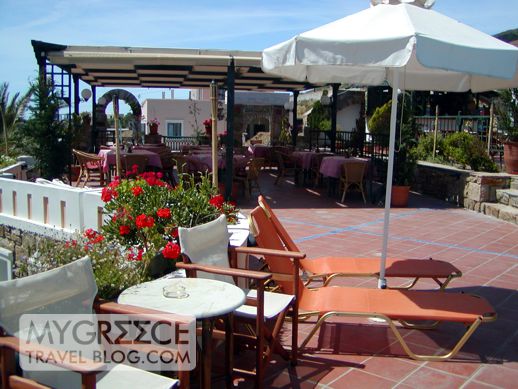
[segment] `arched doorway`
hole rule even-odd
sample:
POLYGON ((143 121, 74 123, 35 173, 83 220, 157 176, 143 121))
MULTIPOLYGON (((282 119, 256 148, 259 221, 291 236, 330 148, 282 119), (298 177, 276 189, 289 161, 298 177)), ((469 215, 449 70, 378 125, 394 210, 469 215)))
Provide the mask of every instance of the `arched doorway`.
POLYGON ((96 150, 98 150, 100 145, 110 141, 114 141, 113 134, 109 134, 107 131, 107 122, 106 107, 113 101, 114 97, 118 97, 119 100, 122 100, 130 106, 134 117, 133 121, 129 123, 129 127, 132 131, 132 141, 139 143, 142 141, 142 137, 140 129, 140 120, 142 113, 141 106, 137 98, 131 93, 122 89, 114 89, 107 92, 97 100, 95 111, 96 111, 95 119, 96 118, 94 127, 96 132, 95 137, 96 150))

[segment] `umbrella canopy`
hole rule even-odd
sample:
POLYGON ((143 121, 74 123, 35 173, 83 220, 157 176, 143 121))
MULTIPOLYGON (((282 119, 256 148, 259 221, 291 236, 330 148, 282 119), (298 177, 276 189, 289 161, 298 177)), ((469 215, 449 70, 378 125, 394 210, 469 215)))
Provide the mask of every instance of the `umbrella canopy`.
POLYGON ((398 89, 409 90, 435 90, 460 92, 470 90, 474 92, 518 86, 518 49, 435 11, 430 8, 434 1, 414 0, 373 0, 373 7, 301 34, 289 40, 264 50, 262 57, 263 72, 314 83, 345 83, 363 85, 381 85, 387 83, 393 87, 388 166, 385 205, 384 230, 379 287, 385 287, 385 261, 387 253, 396 122, 398 89))

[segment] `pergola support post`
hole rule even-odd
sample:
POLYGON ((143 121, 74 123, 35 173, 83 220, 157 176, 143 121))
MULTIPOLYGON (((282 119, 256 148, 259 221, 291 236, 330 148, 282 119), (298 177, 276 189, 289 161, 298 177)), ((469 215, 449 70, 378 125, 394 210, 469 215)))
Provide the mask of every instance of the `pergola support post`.
POLYGON ((73 94, 74 94, 73 98, 74 104, 74 108, 73 110, 74 114, 79 115, 79 106, 80 102, 79 91, 79 77, 76 73, 73 76, 73 94))
POLYGON ((234 116, 235 94, 235 67, 234 58, 231 58, 230 63, 228 66, 227 79, 227 131, 226 142, 225 187, 225 196, 226 200, 229 200, 231 196, 233 183, 233 165, 234 143, 234 116))

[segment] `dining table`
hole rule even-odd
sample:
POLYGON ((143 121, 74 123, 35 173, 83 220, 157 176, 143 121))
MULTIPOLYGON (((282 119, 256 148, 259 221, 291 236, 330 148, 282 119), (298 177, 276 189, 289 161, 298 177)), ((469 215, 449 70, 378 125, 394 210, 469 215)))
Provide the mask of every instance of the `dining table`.
MULTIPOLYGON (((121 156, 133 153, 133 154, 144 155, 148 157, 148 166, 155 167, 162 170, 162 164, 159 153, 146 149, 142 149, 136 148, 131 151, 131 153, 127 150, 121 150, 120 153, 121 156)), ((100 156, 103 158, 103 172, 110 174, 110 167, 116 165, 116 153, 115 149, 101 149, 98 154, 100 156)))
MULTIPOLYGON (((185 159, 189 162, 190 166, 192 166, 197 170, 203 171, 206 167, 212 172, 212 154, 208 153, 200 153, 198 154, 190 154, 185 156, 185 159)), ((233 154, 233 169, 236 170, 244 169, 246 166, 250 158, 249 156, 238 154, 233 154)), ((226 165, 226 157, 223 155, 218 155, 218 169, 225 169, 226 165)))
POLYGON ((225 339, 226 347, 225 366, 226 384, 228 388, 232 387, 233 355, 233 312, 245 302, 246 296, 242 289, 232 284, 216 280, 200 278, 173 278, 166 277, 133 286, 123 291, 118 298, 117 303, 136 306, 181 315, 191 315, 201 322, 202 329, 201 346, 201 352, 200 387, 207 389, 211 388, 212 354, 212 335, 215 319, 223 318, 225 322, 225 339))
POLYGON ((328 178, 329 182, 328 189, 328 194, 333 195, 336 191, 337 183, 342 173, 342 164, 349 162, 364 161, 369 162, 368 158, 351 157, 339 156, 329 156, 323 158, 321 162, 320 169, 320 173, 324 178, 328 178))

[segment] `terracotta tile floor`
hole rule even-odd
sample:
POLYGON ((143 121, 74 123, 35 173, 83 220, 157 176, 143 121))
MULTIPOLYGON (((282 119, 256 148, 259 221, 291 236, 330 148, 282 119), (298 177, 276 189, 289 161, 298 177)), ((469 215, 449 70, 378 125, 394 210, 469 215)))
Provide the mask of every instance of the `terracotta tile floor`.
MULTIPOLYGON (((465 275, 450 284, 450 290, 471 292, 485 297, 496 307, 499 317, 496 322, 482 325, 453 360, 444 362, 418 362, 408 358, 384 325, 370 322, 357 322, 343 318, 335 319, 320 330, 303 350, 297 366, 293 368, 281 359, 274 359, 275 366, 267 370, 266 387, 276 388, 518 388, 518 227, 480 214, 453 207, 443 202, 423 196, 412 195, 408 208, 393 209, 391 214, 389 256, 440 259, 450 261, 461 269, 465 275)), ((262 172, 261 181, 262 191, 301 250, 311 257, 330 255, 380 256, 383 225, 383 209, 368 203, 365 207, 358 193, 347 194, 345 205, 327 195, 327 190, 297 187, 288 179, 278 186, 273 186, 273 173, 262 172)), ((436 330, 423 332, 404 330, 403 335, 415 351, 437 353, 448 346, 463 330, 456 325, 445 325, 436 330)), ((338 285, 376 287, 375 281, 357 278, 334 281, 338 285)), ((256 205, 256 192, 249 201, 240 198, 238 203, 245 214, 256 205)), ((301 324, 299 340, 310 330, 311 322, 301 324)), ((290 330, 286 328, 282 339, 290 346, 290 330)), ((419 284, 424 289, 433 285, 428 281, 419 284)), ((238 387, 249 387, 246 383, 238 387)))

